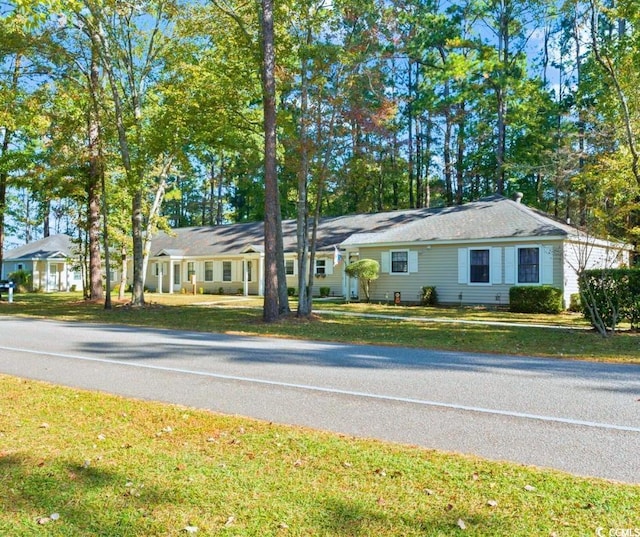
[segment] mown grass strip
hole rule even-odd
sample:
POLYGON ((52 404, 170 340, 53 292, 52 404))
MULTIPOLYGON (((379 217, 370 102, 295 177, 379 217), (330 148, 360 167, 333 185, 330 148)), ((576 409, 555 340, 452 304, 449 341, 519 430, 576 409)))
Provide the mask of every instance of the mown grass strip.
POLYGON ((423 322, 414 317, 445 317, 451 320, 470 320, 563 325, 569 328, 586 327, 584 320, 579 315, 520 315, 474 308, 456 309, 409 308, 380 305, 319 303, 319 308, 338 309, 343 312, 394 314, 405 319, 366 318, 326 312, 310 320, 291 317, 275 323, 263 323, 259 300, 237 300, 232 297, 205 295, 166 295, 148 294, 149 306, 138 309, 117 305, 108 312, 99 304, 83 301, 79 294, 17 295, 14 304, 0 303, 0 314, 36 316, 42 318, 125 324, 161 328, 297 338, 326 341, 403 346, 459 351, 509 354, 569 359, 581 359, 640 364, 640 334, 624 331, 605 339, 592 330, 579 330, 521 327, 516 325, 468 324, 449 322, 423 322))
POLYGON ((640 487, 575 477, 559 472, 365 440, 228 416, 177 406, 159 404, 53 386, 0 375, 0 535, 25 536, 182 536, 197 528, 198 535, 263 536, 314 536, 563 535, 595 535, 596 528, 640 528, 640 487))

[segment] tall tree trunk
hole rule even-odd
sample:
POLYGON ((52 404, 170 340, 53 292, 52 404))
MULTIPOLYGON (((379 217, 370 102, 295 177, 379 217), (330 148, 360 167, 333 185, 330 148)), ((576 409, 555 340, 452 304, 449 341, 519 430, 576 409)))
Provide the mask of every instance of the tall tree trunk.
POLYGON ((414 83, 412 79, 413 62, 409 59, 408 64, 408 102, 407 106, 408 124, 408 174, 409 204, 410 208, 415 208, 415 203, 413 187, 414 183, 414 142, 413 138, 414 120, 413 101, 414 95, 413 93, 414 83))
MULTIPOLYGON (((508 107, 507 102, 507 94, 504 82, 498 81, 496 88, 497 112, 497 134, 496 157, 496 192, 502 196, 505 191, 506 169, 505 165, 506 153, 506 127, 508 107)), ((498 38, 498 52, 501 65, 501 69, 502 77, 506 77, 509 70, 510 56, 510 23, 512 7, 510 3, 514 0, 500 0, 501 7, 500 14, 498 38)))
MULTIPOLYGON (((311 314, 311 301, 309 297, 310 290, 307 284, 307 268, 309 247, 308 240, 308 195, 309 159, 309 145, 307 124, 309 120, 308 99, 308 61, 304 56, 301 61, 301 74, 300 81, 301 93, 299 130, 300 144, 300 167, 298 175, 297 231, 298 300, 297 317, 305 317, 311 314)), ((308 27, 305 44, 309 47, 311 40, 311 28, 308 27)))
POLYGON ((102 300, 104 296, 102 277, 102 267, 100 247, 100 192, 103 178, 100 145, 100 129, 98 111, 97 95, 99 84, 98 58, 94 43, 92 45, 91 62, 89 76, 89 82, 91 99, 88 114, 88 135, 89 167, 87 191, 88 195, 88 219, 87 226, 89 257, 89 299, 94 300, 102 300))
POLYGON ((262 10, 261 30, 262 48, 262 80, 264 123, 264 160, 265 182, 265 213, 264 230, 265 252, 265 294, 263 312, 263 318, 266 323, 276 321, 279 317, 278 263, 278 235, 277 228, 279 220, 278 216, 279 204, 276 151, 277 147, 276 130, 275 54, 274 39, 273 6, 273 0, 261 0, 262 10))
POLYGON ((446 197, 446 202, 447 206, 453 205, 452 178, 451 140, 452 134, 452 115, 448 105, 445 111, 445 128, 443 144, 444 173, 446 197))
POLYGON ((458 130, 457 133, 457 148, 456 171, 456 204, 460 206, 463 202, 464 186, 464 161, 466 136, 465 129, 466 116, 465 103, 461 102, 458 106, 457 123, 458 130))
POLYGON ((124 300, 127 285, 128 275, 128 260, 126 244, 121 246, 120 265, 120 270, 121 274, 119 291, 119 295, 118 297, 120 301, 124 300))

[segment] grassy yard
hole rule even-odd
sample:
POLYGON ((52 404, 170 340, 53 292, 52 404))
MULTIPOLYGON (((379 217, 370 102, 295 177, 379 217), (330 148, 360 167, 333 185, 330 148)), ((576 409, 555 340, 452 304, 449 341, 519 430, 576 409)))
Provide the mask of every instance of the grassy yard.
POLYGON ((0 314, 22 315, 94 322, 118 323, 179 329, 303 338, 327 341, 345 341, 368 344, 388 344, 448 350, 531 355, 555 358, 581 359, 630 363, 640 363, 640 334, 623 330, 611 338, 604 339, 590 329, 579 314, 547 315, 529 315, 477 308, 432 308, 317 302, 315 306, 319 313, 313 320, 299 320, 293 316, 277 323, 268 324, 261 322, 261 300, 217 295, 146 294, 149 307, 137 310, 116 303, 111 311, 105 311, 102 305, 83 301, 79 294, 22 294, 16 296, 13 304, 0 302, 0 314), (383 315, 379 318, 339 315, 333 312, 383 315), (510 324, 466 324, 465 321, 479 321, 510 324), (531 323, 538 325, 554 325, 554 328, 524 326, 531 323))
POLYGON ((195 409, 138 401, 0 376, 0 536, 103 536, 107 537, 204 535, 237 536, 381 536, 589 536, 616 530, 640 527, 640 487, 575 477, 562 473, 403 446, 399 446, 219 415, 195 409))
MULTIPOLYGON (((640 528, 640 487, 572 476, 559 472, 353 438, 215 414, 190 408, 137 401, 0 376, 0 536, 165 536, 189 534, 235 536, 410 536, 595 535, 598 527, 608 536, 610 530, 640 528)), ((356 304, 317 303, 320 314, 312 320, 287 319, 270 325, 261 322, 261 301, 222 296, 146 295, 150 306, 137 310, 116 303, 111 311, 70 294, 17 294, 14 303, 0 302, 0 314, 45 318, 312 339, 618 361, 640 363, 639 334, 621 333, 606 341, 589 330, 579 316, 527 316, 480 309, 439 309, 356 304), (527 328, 517 323, 552 324, 563 328, 527 328), (457 321, 511 322, 510 325, 463 324, 457 321), (333 312, 384 315, 379 318, 347 316, 333 312)))

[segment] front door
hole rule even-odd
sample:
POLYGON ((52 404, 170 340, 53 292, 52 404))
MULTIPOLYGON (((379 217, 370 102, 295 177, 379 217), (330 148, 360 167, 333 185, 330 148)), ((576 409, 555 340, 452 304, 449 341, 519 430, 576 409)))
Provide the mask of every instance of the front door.
POLYGON ((50 263, 49 266, 49 272, 47 284, 47 291, 61 291, 61 282, 62 268, 64 267, 56 263, 50 263))
POLYGON ((181 264, 179 263, 174 263, 173 268, 173 285, 174 291, 180 291, 181 285, 181 264))

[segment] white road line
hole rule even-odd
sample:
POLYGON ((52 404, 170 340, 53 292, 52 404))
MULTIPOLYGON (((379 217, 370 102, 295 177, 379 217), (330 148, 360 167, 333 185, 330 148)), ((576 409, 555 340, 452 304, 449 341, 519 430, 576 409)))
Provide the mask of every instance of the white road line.
POLYGON ((636 427, 541 415, 441 402, 362 392, 276 381, 178 368, 146 364, 134 362, 91 357, 68 354, 0 346, 1 350, 92 362, 121 365, 131 367, 192 375, 220 379, 310 391, 338 395, 394 402, 472 412, 484 414, 495 415, 578 426, 610 430, 640 433, 640 427, 636 427))

